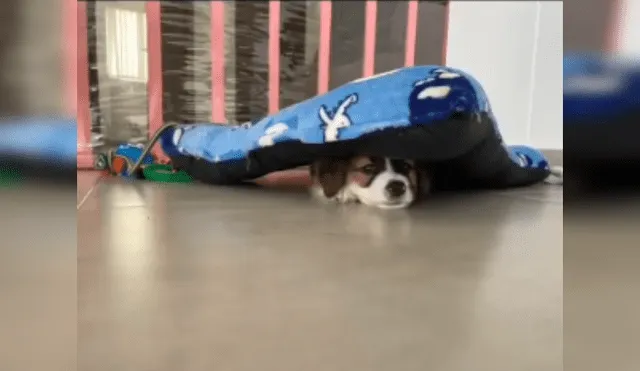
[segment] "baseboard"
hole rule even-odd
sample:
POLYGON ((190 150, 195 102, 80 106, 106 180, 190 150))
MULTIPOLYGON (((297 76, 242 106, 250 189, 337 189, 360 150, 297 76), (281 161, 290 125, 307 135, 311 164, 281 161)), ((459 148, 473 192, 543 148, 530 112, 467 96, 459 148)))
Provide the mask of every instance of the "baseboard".
POLYGON ((78 152, 77 157, 77 168, 80 169, 84 170, 89 169, 94 169, 94 154, 88 151, 84 151, 82 152, 78 152))
POLYGON ((543 148, 542 152, 547 158, 552 166, 563 166, 563 150, 544 150, 543 148))

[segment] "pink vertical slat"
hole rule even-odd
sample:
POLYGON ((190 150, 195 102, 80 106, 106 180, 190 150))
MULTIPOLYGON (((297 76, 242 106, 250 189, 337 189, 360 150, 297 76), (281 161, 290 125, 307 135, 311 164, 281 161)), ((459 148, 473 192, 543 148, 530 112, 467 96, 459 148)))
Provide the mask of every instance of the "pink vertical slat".
POLYGON ((224 1, 212 1, 210 4, 211 17, 210 32, 210 37, 211 43, 210 47, 211 69, 211 93, 212 115, 212 121, 216 123, 226 123, 225 106, 225 14, 224 1))
POLYGON ((445 12, 444 33, 442 49, 442 65, 446 65, 447 61, 448 41, 449 22, 450 14, 450 4, 448 1, 445 6, 445 12))
POLYGON ((363 73, 363 77, 368 77, 374 75, 375 59, 376 29, 377 13, 377 0, 366 0, 365 21, 365 37, 364 54, 363 73))
POLYGON ((410 0, 408 4, 407 23, 406 33, 405 48, 405 66, 413 66, 415 63, 415 56, 417 33, 418 5, 418 0, 410 0))
POLYGON ((63 35, 62 39, 65 52, 64 57, 64 74, 65 102, 66 113, 73 117, 77 117, 78 107, 77 103, 78 94, 77 96, 78 61, 77 57, 78 53, 78 46, 77 42, 78 38, 78 5, 76 0, 65 0, 63 3, 63 35))
POLYGON ((272 1, 269 2, 269 86, 269 92, 268 96, 269 100, 269 113, 274 113, 279 110, 280 56, 280 28, 281 6, 280 1, 272 1))
MULTIPOLYGON (((161 26, 161 3, 158 1, 148 1, 146 6, 148 61, 148 82, 147 84, 148 98, 149 138, 153 136, 157 130, 163 126, 163 88, 162 65, 161 26)), ((153 152, 159 159, 166 159, 166 156, 160 149, 156 148, 153 152)))
POLYGON ((327 92, 329 88, 330 70, 330 58, 331 30, 332 6, 331 0, 325 0, 320 2, 320 27, 318 59, 318 94, 323 94, 327 92))
POLYGON ((77 87, 75 108, 77 116, 77 133, 78 151, 77 164, 78 168, 92 168, 94 161, 93 152, 91 146, 91 123, 90 100, 89 69, 88 53, 87 26, 87 3, 71 0, 64 3, 71 3, 68 8, 70 12, 75 11, 75 22, 72 21, 75 27, 76 41, 76 49, 77 53, 75 58, 77 78, 75 85, 77 87))
POLYGON ((624 7, 624 0, 609 0, 611 8, 608 21, 607 34, 606 44, 604 46, 604 51, 611 53, 617 52, 619 50, 620 42, 620 30, 621 26, 624 7))

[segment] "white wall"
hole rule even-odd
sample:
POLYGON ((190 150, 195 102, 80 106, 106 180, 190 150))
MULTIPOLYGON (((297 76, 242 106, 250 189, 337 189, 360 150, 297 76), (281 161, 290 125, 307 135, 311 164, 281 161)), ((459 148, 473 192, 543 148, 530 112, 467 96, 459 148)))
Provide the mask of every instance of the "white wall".
POLYGON ((562 2, 539 1, 539 21, 536 56, 532 63, 533 79, 533 85, 531 101, 531 114, 528 121, 529 132, 525 142, 539 148, 558 149, 563 149, 563 121, 562 117, 563 107, 563 21, 562 2))
POLYGON ((563 149, 562 104, 562 3, 558 1, 499 1, 465 2, 450 2, 447 56, 447 64, 466 71, 476 77, 484 87, 490 99, 505 141, 509 144, 526 144, 545 149, 563 149))
POLYGON ((640 57, 640 0, 621 0, 619 6, 618 13, 620 17, 619 34, 617 38, 618 42, 618 51, 623 54, 629 56, 640 57))

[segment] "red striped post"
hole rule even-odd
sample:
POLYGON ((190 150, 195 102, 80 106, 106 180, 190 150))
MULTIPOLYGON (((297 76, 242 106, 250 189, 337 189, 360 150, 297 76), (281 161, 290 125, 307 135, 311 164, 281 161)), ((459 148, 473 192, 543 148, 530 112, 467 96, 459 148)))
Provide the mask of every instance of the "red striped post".
POLYGON ((268 106, 270 114, 276 113, 279 109, 280 85, 280 31, 281 5, 280 1, 273 0, 269 2, 269 37, 268 41, 269 45, 269 80, 268 106))
MULTIPOLYGON (((77 139, 78 145, 77 164, 78 168, 93 168, 94 160, 93 152, 91 146, 91 128, 92 122, 90 108, 90 94, 89 71, 87 30, 88 30, 87 17, 87 3, 73 0, 68 0, 64 2, 68 7, 70 25, 68 29, 71 38, 75 34, 76 43, 75 47, 69 45, 67 50, 70 54, 75 48, 77 54, 72 58, 69 54, 68 59, 72 66, 75 64, 75 71, 76 75, 75 82, 69 80, 69 85, 76 88, 75 99, 75 103, 70 103, 69 110, 75 110, 75 114, 77 118, 77 139), (75 17, 70 16, 75 12, 75 17)), ((73 73, 69 73, 68 77, 73 79, 73 73)))
POLYGON ((443 44, 442 47, 442 65, 446 65, 447 61, 448 41, 449 22, 450 16, 450 3, 448 0, 445 6, 445 15, 443 44))
POLYGON ((377 0, 367 0, 365 10, 365 27, 364 50, 363 73, 363 77, 368 77, 374 75, 375 65, 376 30, 377 16, 377 0))
POLYGON ((617 52, 620 48, 620 38, 622 18, 623 18, 624 4, 625 0, 610 0, 611 7, 610 12, 608 23, 607 40, 604 46, 604 50, 607 52, 613 53, 617 52))
POLYGON ((323 94, 327 92, 329 88, 330 74, 330 55, 331 33, 332 4, 331 0, 324 0, 320 2, 320 20, 319 39, 318 62, 318 94, 323 94))
POLYGON ((417 35, 418 4, 418 0, 410 0, 408 4, 407 17, 406 35, 405 46, 405 67, 414 66, 415 64, 415 55, 417 35))
MULTIPOLYGON (((156 131, 162 127, 164 123, 163 114, 163 87, 162 64, 161 23, 161 3, 158 1, 150 1, 146 3, 147 38, 148 66, 148 81, 147 85, 148 99, 148 134, 150 139, 154 135, 156 131)), ((153 152, 159 159, 164 160, 168 157, 158 148, 155 148, 153 152)))
POLYGON ((212 121, 216 123, 226 123, 225 104, 225 84, 226 80, 225 73, 225 10, 224 1, 212 1, 210 5, 211 17, 210 32, 211 84, 211 102, 212 106, 211 117, 212 121))

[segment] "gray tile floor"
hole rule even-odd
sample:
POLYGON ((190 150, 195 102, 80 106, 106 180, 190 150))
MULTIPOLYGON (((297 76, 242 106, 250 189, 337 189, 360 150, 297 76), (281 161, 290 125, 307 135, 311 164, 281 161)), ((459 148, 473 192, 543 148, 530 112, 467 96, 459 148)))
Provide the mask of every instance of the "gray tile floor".
POLYGON ((440 197, 406 212, 380 212, 360 207, 329 207, 318 205, 299 190, 236 189, 192 186, 186 187, 104 181, 93 187, 93 179, 78 178, 77 211, 72 206, 77 195, 42 187, 0 192, 0 219, 4 240, 0 255, 0 370, 102 371, 299 370, 560 371, 568 371, 637 370, 639 358, 640 263, 637 202, 606 203, 604 208, 563 209, 561 188, 543 186, 511 191, 440 197), (77 218, 77 239, 72 230, 77 218))
POLYGON ((586 205, 567 206, 564 219, 564 347, 565 371, 599 371, 603 370, 636 371, 640 368, 640 265, 640 200, 637 196, 620 198, 611 196, 606 199, 593 201, 586 205))
POLYGON ((203 370, 264 371, 303 370, 406 370, 461 371, 465 370, 562 371, 563 251, 562 188, 549 186, 486 194, 435 198, 411 210, 384 212, 357 206, 339 207, 316 204, 304 191, 294 190, 129 184, 111 180, 100 183, 78 209, 78 370, 203 370))

